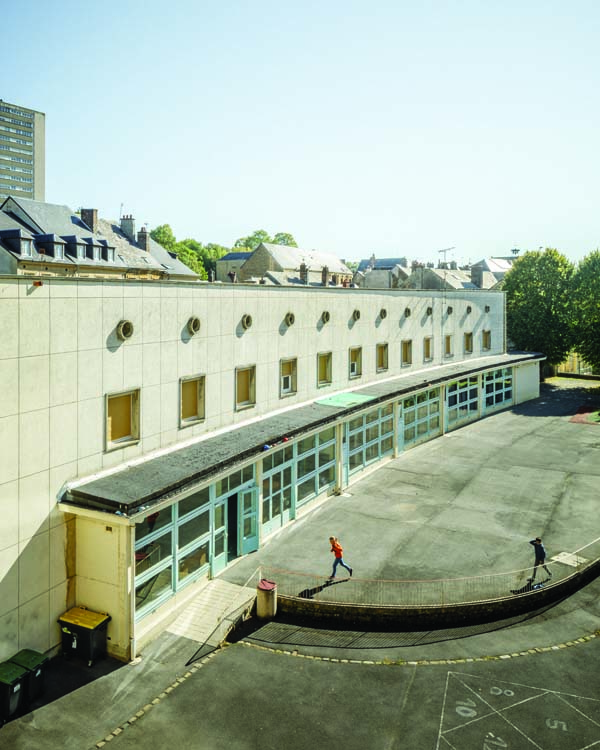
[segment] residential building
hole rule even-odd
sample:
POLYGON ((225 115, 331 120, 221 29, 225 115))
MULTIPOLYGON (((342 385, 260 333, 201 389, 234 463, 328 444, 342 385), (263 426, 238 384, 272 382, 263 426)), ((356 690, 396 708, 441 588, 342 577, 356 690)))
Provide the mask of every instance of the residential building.
POLYGON ((52 276, 104 276, 114 278, 164 278, 199 279, 194 272, 152 239, 144 227, 137 234, 133 215, 122 216, 118 223, 100 218, 97 209, 82 209, 77 215, 69 207, 9 196, 0 206, 0 273, 52 276))
POLYGON ((61 644, 57 617, 76 604, 111 615, 108 631, 110 654, 129 660, 226 566, 263 544, 274 533, 368 472, 415 446, 499 410, 539 396, 539 355, 504 351, 504 294, 481 291, 432 292, 346 289, 340 286, 211 284, 161 271, 154 256, 138 247, 130 218, 112 231, 83 211, 81 217, 54 207, 35 207, 10 199, 0 213, 11 226, 0 231, 3 263, 0 273, 0 501, 0 660, 26 647, 50 653, 61 644), (44 251, 23 258, 11 243, 17 230, 37 248, 64 243, 65 256, 71 257, 70 246, 88 243, 81 265, 44 251), (100 238, 126 258, 122 266, 93 256, 100 238), (147 257, 151 273, 140 274, 136 256, 147 257), (66 239, 64 220, 77 240, 66 239))
POLYGON ((252 255, 252 251, 238 251, 234 250, 219 258, 216 262, 216 281, 231 283, 239 280, 240 274, 240 270, 243 265, 252 255))
POLYGON ((308 251, 295 247, 266 243, 261 243, 242 266, 239 273, 239 280, 270 285, 285 286, 349 286, 352 280, 352 272, 343 261, 332 254, 313 250, 308 251))
POLYGON ((40 201, 45 201, 45 114, 19 105, 11 104, 0 99, 0 201, 10 195, 40 201))
POLYGON ((379 288, 383 289, 400 288, 408 278, 410 271, 406 257, 390 258, 376 258, 374 254, 370 258, 361 260, 353 277, 353 282, 357 287, 375 289, 379 288))

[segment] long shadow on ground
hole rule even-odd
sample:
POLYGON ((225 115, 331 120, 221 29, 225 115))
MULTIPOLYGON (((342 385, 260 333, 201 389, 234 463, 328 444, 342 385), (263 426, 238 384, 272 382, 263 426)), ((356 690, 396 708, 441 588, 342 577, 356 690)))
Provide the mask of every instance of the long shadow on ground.
POLYGON ((332 623, 325 627, 314 627, 314 622, 280 616, 266 623, 253 617, 240 624, 228 637, 228 642, 233 643, 243 640, 252 643, 276 646, 281 645, 353 649, 370 649, 418 646, 449 641, 502 630, 527 621, 551 609, 556 604, 551 604, 527 613, 493 622, 453 628, 417 631, 376 631, 350 630, 341 626, 337 627, 332 623))

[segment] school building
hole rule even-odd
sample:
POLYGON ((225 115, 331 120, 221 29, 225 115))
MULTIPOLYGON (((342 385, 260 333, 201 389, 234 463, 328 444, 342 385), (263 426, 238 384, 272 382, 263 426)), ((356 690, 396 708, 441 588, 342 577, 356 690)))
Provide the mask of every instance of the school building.
POLYGON ((182 279, 34 273, 29 255, 27 272, 0 275, 0 508, 0 660, 26 647, 48 652, 60 644, 59 615, 78 604, 110 615, 109 652, 125 661, 164 628, 207 581, 237 558, 258 548, 275 532, 392 457, 469 422, 539 396, 539 354, 505 352, 505 295, 487 291, 410 291, 211 284, 182 279))

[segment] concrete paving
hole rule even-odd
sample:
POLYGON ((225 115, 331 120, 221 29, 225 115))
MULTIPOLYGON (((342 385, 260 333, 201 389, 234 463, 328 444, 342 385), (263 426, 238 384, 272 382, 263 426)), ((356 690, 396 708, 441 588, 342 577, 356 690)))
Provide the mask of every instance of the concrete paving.
MULTIPOLYGON (((176 743, 183 748, 288 748, 301 750, 343 745, 347 750, 373 748, 414 750, 524 748, 572 750, 600 745, 600 579, 546 611, 473 628, 413 633, 372 633, 328 631, 277 621, 250 628, 239 642, 211 653, 191 639, 165 632, 139 659, 0 729, 0 746, 17 750, 53 749, 80 750, 95 747, 159 749, 176 743)), ((533 562, 529 539, 541 534, 551 556, 578 548, 600 535, 597 486, 600 473, 600 426, 570 422, 570 418, 591 395, 588 389, 597 384, 563 380, 545 385, 540 399, 468 426, 408 452, 351 487, 346 496, 333 498, 275 536, 263 549, 225 570, 220 579, 241 586, 258 564, 326 576, 332 561, 327 540, 332 533, 341 538, 357 579, 450 577, 525 568, 533 562)))

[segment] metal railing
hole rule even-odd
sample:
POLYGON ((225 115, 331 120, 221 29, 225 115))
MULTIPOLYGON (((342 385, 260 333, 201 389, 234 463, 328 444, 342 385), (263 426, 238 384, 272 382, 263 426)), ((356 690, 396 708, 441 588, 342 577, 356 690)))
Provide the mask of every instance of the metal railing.
MULTIPOLYGON (((562 553, 554 559, 548 559, 546 565, 551 575, 546 572, 543 566, 538 567, 533 582, 528 581, 534 575, 532 567, 501 573, 446 579, 422 580, 386 580, 339 576, 332 580, 323 575, 307 574, 261 565, 260 577, 276 581, 278 596, 300 599, 312 599, 324 602, 344 604, 399 607, 421 607, 484 602, 513 597, 556 584, 580 573, 600 559, 600 537, 570 553, 562 553)), ((338 574, 344 569, 338 568, 338 574)))

